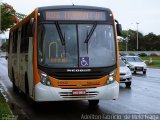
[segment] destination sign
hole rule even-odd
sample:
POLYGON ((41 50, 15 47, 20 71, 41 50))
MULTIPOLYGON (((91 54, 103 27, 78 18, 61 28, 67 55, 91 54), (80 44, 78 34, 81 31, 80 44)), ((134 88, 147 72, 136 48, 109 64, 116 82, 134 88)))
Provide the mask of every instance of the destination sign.
POLYGON ((78 22, 78 20, 82 21, 80 20, 87 21, 104 21, 108 18, 106 18, 106 13, 103 11, 81 11, 83 10, 79 11, 81 10, 77 11, 79 10, 75 11, 63 11, 53 10, 55 11, 51 10, 53 11, 45 11, 45 19, 48 20, 77 20, 78 22))

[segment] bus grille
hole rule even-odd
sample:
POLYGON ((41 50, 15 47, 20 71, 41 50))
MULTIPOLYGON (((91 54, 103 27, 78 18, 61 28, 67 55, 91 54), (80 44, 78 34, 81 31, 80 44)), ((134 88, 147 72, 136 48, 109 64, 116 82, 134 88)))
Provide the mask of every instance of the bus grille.
POLYGON ((95 73, 91 72, 93 73, 67 73, 63 72, 65 73, 59 72, 60 73, 56 72, 54 75, 54 76, 56 79, 65 80, 79 80, 88 79, 86 80, 93 79, 98 79, 105 76, 105 74, 100 72, 95 73))
MULTIPOLYGON (((39 65, 39 67, 38 65, 39 69, 43 71, 50 76, 57 79, 62 80, 96 80, 101 78, 107 75, 117 67, 116 65, 111 66, 102 68, 88 68, 86 69, 91 69, 91 71, 89 72, 67 72, 67 68, 52 68, 44 67, 39 65)), ((82 69, 78 67, 79 68, 73 68, 76 69, 82 69)), ((84 69, 85 71, 85 68, 84 69)))
POLYGON ((86 94, 82 95, 73 95, 72 92, 61 92, 59 93, 62 98, 74 98, 72 99, 76 98, 74 99, 79 98, 91 98, 95 97, 100 93, 96 91, 91 91, 93 92, 86 92, 86 94))

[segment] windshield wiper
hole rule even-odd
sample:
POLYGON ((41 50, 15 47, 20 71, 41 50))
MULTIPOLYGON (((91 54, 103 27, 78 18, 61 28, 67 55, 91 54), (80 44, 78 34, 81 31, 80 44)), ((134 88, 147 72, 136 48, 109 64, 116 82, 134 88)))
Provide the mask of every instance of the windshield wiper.
POLYGON ((62 31, 60 27, 58 22, 55 23, 60 39, 63 46, 65 45, 65 39, 62 33, 62 31))
POLYGON ((55 24, 60 38, 62 46, 64 46, 65 56, 66 58, 66 50, 65 37, 65 32, 63 36, 63 34, 58 22, 55 23, 55 24))
POLYGON ((91 29, 89 33, 89 35, 87 30, 87 36, 84 42, 84 43, 88 43, 95 29, 97 25, 97 23, 95 23, 91 29))
POLYGON ((85 43, 87 44, 87 55, 88 53, 88 43, 97 25, 97 23, 95 23, 91 29, 88 35, 88 29, 87 32, 86 38, 84 42, 85 43))

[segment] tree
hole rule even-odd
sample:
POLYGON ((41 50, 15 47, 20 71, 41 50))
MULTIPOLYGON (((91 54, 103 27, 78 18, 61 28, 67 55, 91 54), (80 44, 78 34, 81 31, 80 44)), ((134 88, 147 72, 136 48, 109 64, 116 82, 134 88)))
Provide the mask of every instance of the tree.
MULTIPOLYGON (((142 33, 138 32, 138 43, 139 47, 138 50, 141 51, 159 51, 160 49, 160 35, 158 36, 153 33, 150 33, 144 36, 142 33)), ((126 45, 125 47, 126 43, 125 38, 129 37, 127 38, 129 39, 128 44, 128 50, 131 51, 135 51, 137 48, 137 31, 131 30, 126 31, 125 29, 122 33, 122 38, 123 36, 124 40, 119 42, 119 47, 121 51, 124 51, 126 49, 126 45)))
POLYGON ((149 34, 144 36, 144 44, 146 48, 146 50, 157 51, 159 51, 160 49, 159 45, 160 47, 160 37, 156 35, 153 33, 149 33, 149 34))
MULTIPOLYGON (((137 31, 136 31, 129 29, 128 31, 126 30, 125 29, 122 33, 122 37, 125 38, 123 42, 121 43, 120 44, 121 47, 120 50, 125 50, 126 48, 125 44, 126 46, 126 38, 128 38, 128 50, 131 51, 135 51, 137 48, 137 31)), ((139 43, 140 45, 143 38, 143 34, 139 32, 138 34, 139 36, 139 43)), ((140 46, 139 49, 140 50, 141 50, 140 46)))
POLYGON ((14 10, 12 6, 6 3, 2 3, 0 6, 1 10, 1 27, 0 25, 1 29, 0 27, 0 33, 3 33, 9 29, 7 28, 9 28, 16 23, 17 23, 25 17, 25 15, 23 14, 18 13, 14 10))

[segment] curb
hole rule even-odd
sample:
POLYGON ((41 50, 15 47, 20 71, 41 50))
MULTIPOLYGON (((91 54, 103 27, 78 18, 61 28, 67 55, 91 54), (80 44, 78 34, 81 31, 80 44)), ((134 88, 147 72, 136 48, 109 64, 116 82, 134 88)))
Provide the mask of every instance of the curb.
POLYGON ((11 100, 9 98, 8 94, 5 90, 4 86, 2 82, 0 82, 0 91, 2 94, 2 95, 6 101, 6 104, 8 104, 10 110, 12 115, 13 115, 13 116, 5 114, 4 118, 5 116, 5 119, 3 120, 10 120, 11 117, 11 120, 30 120, 30 117, 25 113, 21 107, 20 107, 15 103, 11 102, 11 100))

